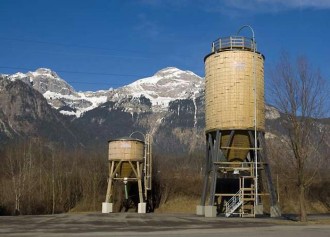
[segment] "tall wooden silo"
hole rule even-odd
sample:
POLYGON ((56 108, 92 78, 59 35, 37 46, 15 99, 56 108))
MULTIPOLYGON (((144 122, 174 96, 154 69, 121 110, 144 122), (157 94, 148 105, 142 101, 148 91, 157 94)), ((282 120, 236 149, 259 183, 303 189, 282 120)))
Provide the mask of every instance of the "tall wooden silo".
POLYGON ((231 36, 218 39, 212 43, 212 51, 204 58, 205 66, 205 103, 206 109, 205 113, 206 125, 206 165, 201 203, 197 208, 197 214, 211 217, 224 212, 226 216, 237 215, 243 217, 254 216, 262 212, 262 197, 269 195, 270 199, 272 216, 278 216, 279 212, 276 201, 276 194, 272 183, 271 176, 264 147, 265 117, 264 90, 264 56, 257 49, 255 39, 241 36, 231 36), (209 204, 205 205, 208 189, 209 191, 209 204), (210 178, 210 186, 208 184, 210 178))

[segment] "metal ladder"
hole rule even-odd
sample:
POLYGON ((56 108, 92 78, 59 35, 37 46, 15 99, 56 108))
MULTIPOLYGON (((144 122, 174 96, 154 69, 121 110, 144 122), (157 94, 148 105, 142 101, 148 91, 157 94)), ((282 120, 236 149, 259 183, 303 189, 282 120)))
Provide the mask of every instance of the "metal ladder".
POLYGON ((240 216, 243 217, 255 217, 255 191, 254 186, 255 176, 242 176, 241 179, 241 184, 240 189, 242 192, 242 205, 240 211, 240 216), (245 187, 245 180, 250 180, 248 179, 252 180, 251 186, 249 187, 245 187))
POLYGON ((144 167, 144 176, 145 194, 146 199, 147 197, 147 191, 152 189, 152 139, 151 135, 147 133, 145 137, 145 155, 144 160, 145 158, 144 167))

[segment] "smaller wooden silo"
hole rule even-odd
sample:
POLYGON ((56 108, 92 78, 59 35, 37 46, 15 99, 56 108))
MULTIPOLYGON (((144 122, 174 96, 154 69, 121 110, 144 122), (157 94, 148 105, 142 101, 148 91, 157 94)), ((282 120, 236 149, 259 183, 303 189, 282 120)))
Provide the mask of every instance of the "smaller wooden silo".
POLYGON ((109 175, 107 192, 105 201, 102 205, 102 213, 108 213, 113 212, 113 202, 119 198, 115 198, 116 193, 114 189, 115 184, 122 184, 122 187, 124 187, 125 195, 125 199, 128 200, 129 199, 128 194, 131 189, 137 185, 136 195, 138 196, 138 213, 146 213, 146 199, 148 198, 143 196, 143 166, 145 163, 146 157, 145 150, 146 146, 144 141, 130 137, 122 137, 124 138, 113 139, 108 142, 109 175))
POLYGON ((109 145, 108 156, 109 162, 116 161, 121 161, 121 166, 118 171, 117 176, 117 177, 128 178, 134 175, 133 169, 128 161, 133 162, 143 162, 144 156, 144 147, 145 143, 142 141, 138 139, 128 137, 124 137, 122 138, 111 140, 109 141, 109 145))

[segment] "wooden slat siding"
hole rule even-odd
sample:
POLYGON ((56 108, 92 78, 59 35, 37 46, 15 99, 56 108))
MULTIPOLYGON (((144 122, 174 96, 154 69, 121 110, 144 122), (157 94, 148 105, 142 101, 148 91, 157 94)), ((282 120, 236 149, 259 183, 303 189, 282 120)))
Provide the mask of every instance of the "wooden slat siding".
POLYGON ((205 61, 206 77, 206 131, 218 129, 224 130, 245 129, 254 129, 254 93, 253 56, 255 57, 257 88, 257 131, 264 131, 265 127, 264 108, 264 79, 263 58, 260 54, 249 51, 236 50, 232 51, 227 51, 216 53, 207 57, 205 61))
POLYGON ((138 161, 142 161, 144 158, 144 143, 142 142, 137 141, 133 140, 132 141, 128 140, 115 140, 110 142, 109 143, 109 155, 108 159, 111 160, 123 160, 138 161))

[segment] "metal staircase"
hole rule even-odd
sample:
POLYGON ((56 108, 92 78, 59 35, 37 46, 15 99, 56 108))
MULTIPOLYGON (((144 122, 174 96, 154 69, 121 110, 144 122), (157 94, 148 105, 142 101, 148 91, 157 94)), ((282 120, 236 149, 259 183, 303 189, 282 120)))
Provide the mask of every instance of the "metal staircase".
POLYGON ((241 217, 255 217, 255 197, 253 185, 255 176, 243 176, 241 177, 240 178, 240 188, 238 192, 233 196, 231 198, 225 205, 225 217, 229 217, 234 214, 238 214, 241 217), (245 182, 246 179, 249 179, 253 182, 250 182, 251 186, 250 187, 246 187, 245 182))
POLYGON ((228 217, 234 213, 243 203, 242 194, 242 190, 240 189, 227 203, 226 201, 225 208, 226 208, 225 212, 225 216, 228 217))

